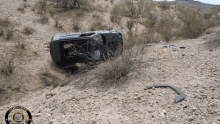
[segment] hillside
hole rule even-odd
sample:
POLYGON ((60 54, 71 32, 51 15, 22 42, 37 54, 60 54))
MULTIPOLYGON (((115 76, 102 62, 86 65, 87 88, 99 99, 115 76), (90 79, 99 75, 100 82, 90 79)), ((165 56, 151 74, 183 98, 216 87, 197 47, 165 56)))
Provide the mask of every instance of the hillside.
MULTIPOLYGON (((0 37, 1 69, 0 96, 1 94, 0 119, 0 124, 4 124, 4 117, 7 110, 12 107, 19 105, 23 106, 29 110, 33 117, 33 124, 40 124, 44 123, 49 124, 117 124, 133 124, 140 123, 147 124, 170 123, 174 124, 191 123, 211 123, 215 124, 220 123, 220 94, 219 90, 220 84, 220 35, 220 27, 219 18, 212 18, 204 14, 204 17, 193 15, 198 13, 194 13, 187 15, 186 11, 174 6, 168 7, 149 0, 147 4, 135 3, 139 9, 131 12, 128 3, 123 12, 116 6, 125 4, 119 0, 112 1, 104 0, 98 0, 91 1, 90 6, 82 4, 80 8, 67 8, 70 6, 60 7, 58 3, 54 5, 53 0, 48 0, 46 4, 37 0, 2 0, 0 3, 1 13, 0 28, 5 31, 0 37), (49 43, 52 36, 59 33, 68 32, 86 31, 92 29, 103 30, 109 28, 113 28, 119 30, 123 36, 125 45, 123 54, 118 58, 101 63, 93 67, 86 68, 86 65, 78 63, 73 67, 68 69, 62 69, 55 66, 51 60, 49 49, 49 43), (182 101, 175 104, 174 99, 179 95, 170 88, 161 88, 145 89, 148 85, 165 84, 175 86, 185 93, 187 97, 182 101), (122 71, 127 71, 126 75, 119 77, 119 82, 115 81, 115 71, 119 76, 122 71), (167 44, 173 44, 177 46, 177 51, 170 48, 164 49, 163 46, 167 44), (192 23, 189 26, 191 30, 185 27, 189 19, 192 23), (143 9, 146 5, 149 9, 143 9), (136 41, 138 44, 131 44, 136 41), (187 17, 184 21, 183 17, 187 17), (153 6, 152 8, 147 5, 153 6), (110 79, 112 73, 112 79, 110 79)), ((192 11, 197 11, 197 8, 192 8, 192 11)))

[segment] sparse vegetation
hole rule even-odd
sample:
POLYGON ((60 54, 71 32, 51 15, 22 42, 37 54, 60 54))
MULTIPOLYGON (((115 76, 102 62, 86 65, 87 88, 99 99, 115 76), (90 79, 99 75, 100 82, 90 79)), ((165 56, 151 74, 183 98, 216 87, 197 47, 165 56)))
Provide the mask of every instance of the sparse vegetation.
POLYGON ((28 26, 27 26, 23 28, 23 34, 30 35, 34 33, 34 29, 28 26))
POLYGON ((134 21, 132 20, 128 20, 127 23, 127 27, 129 30, 130 32, 131 30, 132 29, 134 25, 134 21))

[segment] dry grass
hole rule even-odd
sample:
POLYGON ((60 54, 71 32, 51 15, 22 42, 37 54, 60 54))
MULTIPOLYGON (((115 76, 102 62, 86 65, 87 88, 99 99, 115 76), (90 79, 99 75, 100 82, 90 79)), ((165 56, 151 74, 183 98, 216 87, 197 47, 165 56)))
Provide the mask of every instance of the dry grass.
POLYGON ((21 33, 28 35, 30 35, 34 33, 34 29, 28 26, 27 26, 23 28, 23 32, 21 33))

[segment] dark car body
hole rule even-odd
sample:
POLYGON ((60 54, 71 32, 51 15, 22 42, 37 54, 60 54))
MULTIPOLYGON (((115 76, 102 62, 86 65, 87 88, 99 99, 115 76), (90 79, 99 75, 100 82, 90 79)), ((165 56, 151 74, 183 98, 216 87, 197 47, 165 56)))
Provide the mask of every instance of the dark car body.
POLYGON ((57 34, 52 37, 50 44, 50 52, 53 62, 59 65, 65 66, 67 65, 76 63, 82 61, 80 60, 87 61, 98 61, 102 60, 104 55, 106 58, 106 51, 109 51, 114 54, 116 51, 119 45, 123 46, 123 41, 122 36, 120 32, 116 30, 102 30, 98 31, 81 32, 73 33, 69 33, 57 34))

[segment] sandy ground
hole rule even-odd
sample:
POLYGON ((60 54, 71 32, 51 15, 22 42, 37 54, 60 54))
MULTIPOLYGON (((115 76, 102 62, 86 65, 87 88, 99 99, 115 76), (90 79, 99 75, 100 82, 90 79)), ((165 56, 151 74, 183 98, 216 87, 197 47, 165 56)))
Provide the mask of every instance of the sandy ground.
MULTIPOLYGON (((7 110, 12 107, 19 105, 23 106, 29 110, 33 117, 33 124, 120 124, 135 124, 139 123, 144 124, 189 124, 193 123, 204 124, 216 124, 220 123, 220 63, 220 48, 212 45, 207 46, 208 40, 215 35, 219 35, 220 27, 216 27, 212 34, 202 36, 196 39, 172 41, 170 44, 177 44, 177 50, 170 49, 162 53, 158 53, 166 43, 162 42, 157 44, 153 44, 149 47, 145 48, 145 54, 140 55, 146 67, 141 69, 141 76, 135 73, 131 73, 127 83, 123 85, 106 89, 99 89, 92 87, 78 88, 76 82, 81 79, 74 80, 66 86, 62 87, 58 87, 54 89, 50 87, 33 92, 24 97, 18 102, 13 100, 8 104, 0 107, 0 124, 4 124, 4 117, 7 110), (170 88, 158 88, 145 90, 146 87, 154 84, 161 84, 174 85, 186 94, 186 99, 175 104, 174 99, 179 95, 170 88), (181 49, 178 47, 185 47, 185 49, 181 49)), ((16 10, 23 1, 11 0, 0 0, 0 15, 4 17, 6 16, 17 21, 20 24, 19 28, 26 26, 31 26, 38 31, 27 38, 30 43, 28 47, 39 51, 40 56, 32 61, 25 63, 29 66, 23 66, 26 70, 30 70, 30 74, 36 74, 38 70, 50 61, 50 55, 45 44, 50 41, 51 37, 58 32, 50 25, 42 25, 33 21, 38 17, 31 11, 22 14, 16 10)), ((51 25, 54 20, 50 20, 51 25)), ((34 84, 34 81, 30 86, 34 84)))

